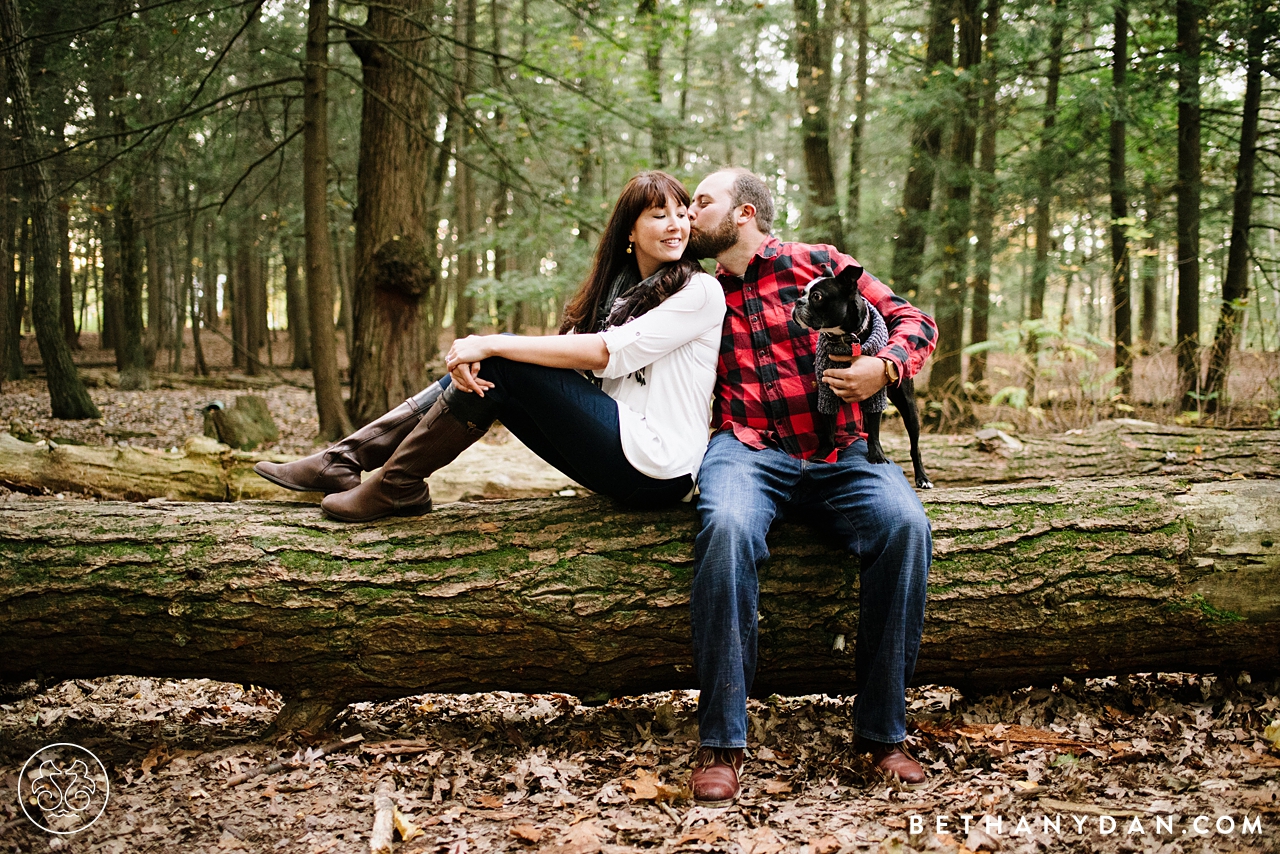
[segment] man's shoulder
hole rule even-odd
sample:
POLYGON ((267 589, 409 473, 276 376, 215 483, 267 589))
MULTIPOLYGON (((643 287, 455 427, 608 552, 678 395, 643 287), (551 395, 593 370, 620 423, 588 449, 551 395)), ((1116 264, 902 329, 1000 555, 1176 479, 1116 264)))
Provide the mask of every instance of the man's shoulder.
POLYGON ((779 260, 790 266, 804 266, 818 268, 825 266, 831 267, 833 272, 838 272, 841 268, 857 262, 851 257, 830 244, 813 244, 796 241, 778 241, 775 246, 775 267, 779 260))

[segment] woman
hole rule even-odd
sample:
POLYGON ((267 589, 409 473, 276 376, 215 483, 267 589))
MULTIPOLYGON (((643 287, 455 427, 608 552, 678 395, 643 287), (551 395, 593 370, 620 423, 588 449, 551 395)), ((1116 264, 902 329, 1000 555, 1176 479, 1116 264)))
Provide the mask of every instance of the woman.
POLYGON ((500 419, 526 446, 574 480, 633 507, 652 506, 688 497, 708 441, 708 420, 725 306, 720 284, 684 255, 689 240, 688 193, 674 177, 656 171, 637 174, 622 191, 601 239, 590 274, 569 305, 559 335, 531 337, 504 335, 472 336, 454 342, 446 361, 451 375, 325 451, 289 464, 258 463, 256 472, 289 489, 329 492, 321 505, 327 515, 345 521, 367 521, 389 515, 420 515, 432 509, 426 477, 452 460, 500 419), (360 484, 359 471, 380 467, 380 471, 360 484))

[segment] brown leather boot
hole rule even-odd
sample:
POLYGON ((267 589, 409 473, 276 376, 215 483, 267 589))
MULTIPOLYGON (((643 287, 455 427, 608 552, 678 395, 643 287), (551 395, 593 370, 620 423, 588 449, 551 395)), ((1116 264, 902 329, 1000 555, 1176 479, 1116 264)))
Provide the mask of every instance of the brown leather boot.
POLYGON ((860 747, 870 752, 873 765, 880 774, 889 779, 899 781, 905 789, 914 789, 923 786, 928 778, 921 764, 909 754, 902 743, 892 744, 860 740, 860 747))
POLYGON ((253 470, 269 481, 290 490, 324 492, 328 494, 346 491, 360 485, 360 472, 374 470, 384 465, 401 442, 412 430, 441 393, 440 385, 434 384, 379 418, 326 449, 290 463, 258 462, 253 470))
POLYGON ((345 492, 328 495, 321 503, 322 510, 333 519, 351 522, 370 521, 390 515, 413 516, 425 514, 432 509, 429 488, 424 479, 453 460, 463 451, 486 433, 492 418, 480 424, 460 420, 451 409, 450 398, 459 393, 451 387, 432 406, 387 461, 383 468, 358 486, 345 492))
POLYGON ((718 748, 706 746, 699 748, 690 782, 693 798, 699 806, 715 808, 729 806, 735 801, 740 792, 739 776, 743 765, 744 748, 718 748))

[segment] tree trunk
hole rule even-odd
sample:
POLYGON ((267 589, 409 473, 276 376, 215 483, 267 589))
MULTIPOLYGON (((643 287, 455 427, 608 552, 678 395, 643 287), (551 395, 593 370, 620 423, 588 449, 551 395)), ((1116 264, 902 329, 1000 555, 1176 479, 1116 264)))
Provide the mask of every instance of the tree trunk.
MULTIPOLYGON (((7 169, 0 169, 0 383, 6 380, 19 380, 25 378, 26 374, 20 351, 20 318, 17 305, 16 283, 13 267, 13 205, 10 199, 9 179, 10 173, 7 169)), ((10 156, 11 148, 8 134, 0 133, 0 166, 7 166, 11 160, 10 156)))
MULTIPOLYGON (((424 518, 356 526, 320 520, 314 509, 279 505, 118 504, 53 501, 14 502, 0 509, 0 679, 87 677, 124 673, 253 682, 285 693, 282 728, 322 728, 345 703, 433 691, 568 691, 593 702, 620 695, 696 686, 689 650, 688 593, 697 516, 686 506, 655 512, 623 512, 601 499, 550 499, 445 507, 424 518)), ((1280 569, 1271 532, 1280 529, 1280 481, 1245 481, 1189 486, 1170 479, 1112 480, 936 491, 924 497, 936 537, 928 610, 915 679, 974 689, 1009 688, 1055 680, 1147 671, 1247 670, 1269 676, 1280 662, 1280 569)), ((850 642, 857 636, 859 563, 803 527, 786 523, 771 532, 772 559, 761 571, 760 667, 755 694, 849 693, 855 686, 850 642)))
POLYGON ((161 253, 157 222, 159 210, 158 202, 160 177, 158 173, 144 175, 140 196, 135 194, 135 221, 140 225, 142 244, 145 255, 146 283, 146 333, 144 339, 144 349, 148 368, 154 371, 159 351, 169 342, 169 314, 166 303, 170 300, 167 269, 161 253))
POLYGON ((851 131, 849 150, 849 171, 847 179, 847 191, 845 241, 846 252, 856 256, 860 229, 861 191, 863 164, 863 151, 868 103, 869 51, 868 0, 857 0, 857 13, 854 25, 857 43, 857 55, 855 71, 855 102, 856 112, 851 131))
POLYGON ((203 326, 212 330, 219 330, 218 303, 218 262, 213 248, 216 224, 211 218, 206 221, 202 230, 202 247, 200 271, 201 291, 201 313, 203 326))
POLYGON ((1127 69, 1129 61, 1127 44, 1128 28, 1128 0, 1115 0, 1114 41, 1112 63, 1112 77, 1114 102, 1110 128, 1110 148, 1109 167, 1111 214, 1110 232, 1112 265, 1111 274, 1114 326, 1114 364, 1117 371, 1117 385, 1126 402, 1131 401, 1133 393, 1133 372, 1131 318, 1130 256, 1128 248, 1128 226, 1126 222, 1130 216, 1126 180, 1127 69))
POLYGON ((475 85, 472 49, 475 39, 475 0, 466 0, 459 4, 459 12, 454 21, 454 36, 456 43, 454 103, 453 108, 454 149, 456 173, 454 187, 457 246, 457 266, 452 270, 454 298, 454 333, 456 337, 466 337, 474 332, 473 319, 476 312, 476 299, 468 291, 475 276, 476 254, 471 245, 477 236, 476 195, 476 182, 469 158, 470 138, 473 122, 468 115, 466 100, 475 85))
POLYGON ((265 248, 259 240, 246 241, 247 263, 247 278, 249 355, 246 373, 250 376, 259 376, 265 371, 261 358, 262 349, 266 347, 268 351, 268 365, 271 361, 267 312, 267 300, 268 296, 266 268, 265 248))
POLYGON ((1160 249, 1159 240, 1156 235, 1155 226, 1161 201, 1154 187, 1148 185, 1145 203, 1144 229, 1149 236, 1144 237, 1141 287, 1142 291, 1142 302, 1140 324, 1140 339, 1143 351, 1148 352, 1159 346, 1159 338, 1157 330, 1158 318, 1158 276, 1160 260, 1160 249))
POLYGON ((186 308, 191 282, 190 274, 191 268, 189 263, 184 262, 182 272, 178 270, 174 253, 176 238, 169 242, 162 249, 166 257, 166 268, 171 271, 172 287, 165 308, 166 324, 171 328, 170 347, 170 372, 181 374, 184 345, 186 308))
MULTIPOLYGON (((188 214, 186 236, 185 278, 188 283, 189 313, 191 322, 194 367, 194 376, 208 376, 209 370, 205 360, 200 332, 203 314, 200 295, 195 283, 195 238, 197 223, 196 216, 194 212, 188 214)), ((205 243, 206 252, 208 247, 207 236, 205 243)))
POLYGON ((35 271, 32 295, 32 308, 37 340, 46 374, 53 418, 81 419, 102 417, 76 370, 61 326, 59 285, 57 277, 58 249, 55 239, 55 213, 52 206, 50 179, 42 155, 31 99, 27 70, 27 50, 16 0, 0 0, 0 34, 8 52, 7 62, 13 122, 20 140, 19 153, 24 163, 23 174, 31 209, 35 271))
POLYGON ((797 27, 795 41, 802 148, 807 187, 802 214, 802 236, 809 242, 843 246, 843 230, 836 193, 836 179, 830 141, 830 107, 833 29, 830 24, 834 2, 829 0, 825 21, 820 14, 817 0, 793 0, 797 27))
POLYGON ((341 237, 342 233, 335 228, 331 232, 335 269, 338 285, 337 295, 340 301, 336 329, 342 332, 344 339, 344 347, 349 363, 351 358, 351 350, 354 340, 354 311, 352 307, 354 303, 353 286, 350 267, 351 250, 347 241, 341 237))
MULTIPOLYGON (((283 256, 289 332, 292 352, 291 367, 295 369, 309 370, 311 366, 310 315, 306 290, 298 271, 298 260, 296 254, 296 247, 291 247, 283 256)), ((332 305, 328 314, 332 315, 332 305)))
POLYGON ((232 366, 243 369, 247 364, 248 342, 245 306, 246 302, 245 285, 244 280, 247 274, 244 257, 239 245, 240 241, 231 235, 238 235, 239 229, 233 226, 228 232, 226 247, 227 271, 226 302, 230 318, 232 347, 233 351, 232 366))
POLYGON ((1177 0, 1176 11, 1179 59, 1178 64, 1177 261, 1178 276, 1177 313, 1175 350, 1177 355, 1178 377, 1177 399, 1184 410, 1199 410, 1199 234, 1201 179, 1200 106, 1200 68, 1201 38, 1199 21, 1203 10, 1200 0, 1177 0))
POLYGON ((69 210, 65 201, 58 204, 57 223, 57 238, 59 253, 59 266, 60 318, 65 339, 69 348, 73 350, 81 349, 76 323, 70 247, 70 229, 69 210))
POLYGON ((121 388, 132 390, 151 388, 150 371, 143 341, 143 320, 142 281, 138 249, 137 220, 133 204, 133 191, 130 178, 122 182, 116 205, 116 226, 120 247, 120 305, 117 356, 121 388))
POLYGON ((916 299, 923 272, 927 222, 932 204, 934 182, 947 114, 939 94, 931 83, 940 67, 949 69, 953 62, 955 35, 950 0, 932 0, 926 57, 918 96, 930 100, 931 106, 923 111, 913 127, 910 148, 910 164, 904 184, 902 209, 893 251, 890 285, 910 299, 916 299))
POLYGON ((120 249, 114 214, 102 213, 98 218, 102 264, 102 276, 100 284, 102 291, 102 304, 100 349, 115 351, 118 371, 122 366, 120 344, 122 333, 120 311, 121 302, 120 249))
POLYGON ((1254 0, 1250 7, 1247 42, 1246 85, 1234 197, 1230 247, 1223 287, 1221 309, 1204 385, 1204 403, 1209 414, 1217 412, 1227 391, 1227 377, 1238 327, 1246 309, 1249 289, 1249 239, 1253 199, 1253 189, 1261 95, 1262 57, 1267 34, 1263 27, 1266 5, 1262 0, 1254 0))
POLYGON ((427 223, 423 215, 429 172, 429 139, 434 139, 434 127, 419 124, 434 117, 429 90, 417 76, 426 63, 428 50, 424 30, 405 19, 431 20, 430 0, 401 0, 392 4, 370 6, 366 26, 370 40, 348 39, 361 62, 366 95, 363 99, 355 217, 356 231, 350 412, 354 421, 367 423, 425 386, 424 298, 436 280, 432 263, 436 223, 427 223))
POLYGON ((654 168, 665 170, 670 166, 669 149, 665 124, 662 112, 662 91, 661 64, 662 44, 665 37, 665 28, 658 17, 658 0, 639 0, 636 13, 637 23, 643 31, 644 37, 645 63, 644 86, 651 105, 652 114, 649 120, 650 132, 650 160, 654 168))
MULTIPOLYGON (((1051 206, 1055 177, 1059 170, 1055 162, 1055 134, 1065 26, 1065 14, 1056 0, 1052 0, 1051 7, 1052 21, 1050 25, 1048 66, 1039 162, 1037 166, 1037 197, 1034 218, 1035 244, 1035 257, 1029 296, 1028 319, 1042 320, 1049 268, 1049 254, 1051 241, 1051 206)), ((1030 401, 1035 402, 1038 367, 1038 338, 1033 330, 1027 335, 1028 373, 1025 383, 1030 401)))
POLYGON ((962 361, 964 306, 967 288, 967 268, 973 182, 973 164, 979 104, 975 82, 982 69, 982 24, 979 0, 958 0, 959 38, 957 93, 960 104, 953 118, 953 130, 948 168, 945 174, 946 191, 942 216, 942 248, 941 279, 936 301, 935 315, 938 327, 938 343, 930 376, 930 395, 936 397, 958 394, 962 389, 962 361))
MULTIPOLYGON (((931 477, 937 485, 954 486, 1047 480, 1055 477, 1094 478, 1113 476, 1175 476, 1193 482, 1243 476, 1253 478, 1280 477, 1280 430, 1240 431, 1194 429, 1122 420, 1101 422, 1083 432, 1017 440, 989 429, 973 435, 923 435, 920 446, 931 477)), ((192 463, 192 454, 208 452, 202 445, 189 450, 185 458, 151 451, 125 452, 115 448, 60 445, 55 448, 0 439, 0 482, 11 488, 35 493, 67 491, 107 498, 219 501, 238 498, 284 498, 288 496, 251 472, 258 459, 286 460, 280 455, 257 456, 239 453, 221 462, 223 473, 192 463)), ((535 457, 520 444, 478 447, 432 477, 432 494, 439 503, 472 493, 494 496, 543 496, 569 485, 569 479, 535 457)), ((887 432, 880 437, 890 460, 909 465, 906 436, 887 432)))

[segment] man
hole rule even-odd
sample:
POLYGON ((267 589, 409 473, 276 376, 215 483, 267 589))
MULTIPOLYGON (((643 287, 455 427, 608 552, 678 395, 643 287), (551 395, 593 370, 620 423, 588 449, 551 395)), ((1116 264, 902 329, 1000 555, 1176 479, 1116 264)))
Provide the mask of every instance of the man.
MULTIPOLYGON (((809 281, 820 275, 834 275, 857 261, 829 246, 785 243, 770 235, 774 205, 764 181, 745 169, 724 169, 707 176, 697 188, 689 212, 692 251, 716 259, 727 306, 712 416, 713 436, 699 473, 701 527, 691 598, 694 655, 701 690, 698 713, 701 744, 691 782, 695 801, 708 806, 725 806, 737 798, 747 727, 746 703, 756 668, 758 595, 757 568, 767 559, 766 532, 781 511, 812 521, 834 534, 861 561, 859 625, 855 661, 858 684, 854 712, 858 740, 881 772, 911 786, 925 781, 924 769, 901 747, 906 734, 905 689, 913 673, 921 636, 931 547, 930 527, 919 499, 897 465, 867 463, 859 406, 841 406, 834 450, 827 460, 815 460, 817 395, 814 361, 817 334, 790 321, 792 306, 809 281)), ((915 375, 936 344, 934 321, 866 272, 858 281, 860 292, 883 314, 889 331, 889 342, 879 353, 858 355, 847 367, 828 370, 823 378, 846 403, 866 399, 890 382, 915 375)))

